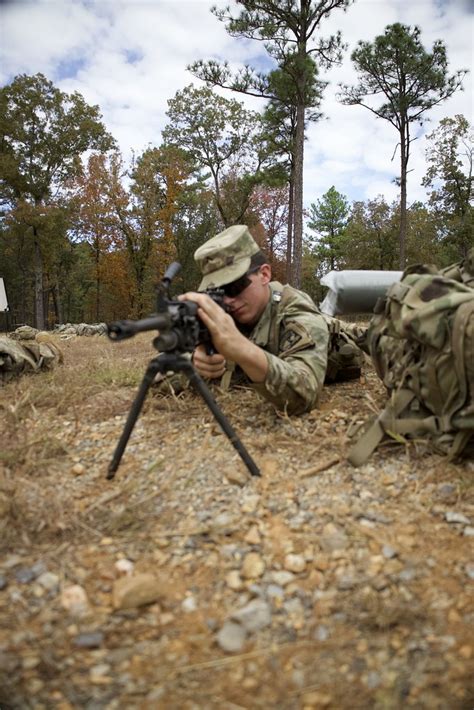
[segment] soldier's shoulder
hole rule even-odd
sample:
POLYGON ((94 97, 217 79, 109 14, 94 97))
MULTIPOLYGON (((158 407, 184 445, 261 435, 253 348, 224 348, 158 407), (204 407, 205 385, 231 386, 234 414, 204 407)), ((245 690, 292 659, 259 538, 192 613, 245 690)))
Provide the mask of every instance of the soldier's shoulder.
POLYGON ((311 314, 320 315, 320 311, 310 296, 306 293, 286 283, 282 288, 281 294, 282 292, 281 302, 283 307, 290 311, 309 313, 311 314))

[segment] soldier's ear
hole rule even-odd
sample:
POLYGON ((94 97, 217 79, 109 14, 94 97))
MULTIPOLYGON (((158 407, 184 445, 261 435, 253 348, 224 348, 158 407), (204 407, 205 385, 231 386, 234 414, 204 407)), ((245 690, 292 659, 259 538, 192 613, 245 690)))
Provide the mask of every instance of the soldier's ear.
POLYGON ((259 272, 261 276, 261 280, 263 285, 264 285, 268 284, 271 280, 272 276, 271 266, 268 264, 263 264, 260 268, 259 272))

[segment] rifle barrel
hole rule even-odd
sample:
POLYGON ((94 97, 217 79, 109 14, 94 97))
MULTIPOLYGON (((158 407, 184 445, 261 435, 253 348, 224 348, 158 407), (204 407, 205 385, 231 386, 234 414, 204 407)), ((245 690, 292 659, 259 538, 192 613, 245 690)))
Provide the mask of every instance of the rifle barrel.
POLYGON ((113 322, 107 325, 107 331, 110 339, 116 341, 127 339, 132 337, 138 333, 153 330, 168 330, 172 322, 168 313, 159 314, 135 321, 133 320, 122 320, 113 322))

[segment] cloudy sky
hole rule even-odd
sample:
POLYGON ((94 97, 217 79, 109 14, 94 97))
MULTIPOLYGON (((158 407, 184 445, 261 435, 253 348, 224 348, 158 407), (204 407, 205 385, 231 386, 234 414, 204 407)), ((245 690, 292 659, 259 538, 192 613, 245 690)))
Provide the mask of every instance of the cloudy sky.
MULTIPOLYGON (((185 68, 196 59, 227 59, 232 66, 262 66, 261 44, 232 38, 210 11, 211 4, 222 5, 226 3, 203 0, 0 0, 0 83, 5 86, 16 74, 42 72, 64 92, 79 91, 88 102, 99 105, 106 125, 117 140, 125 157, 129 158, 132 150, 138 154, 149 145, 159 145, 166 120, 167 100, 189 83, 200 84, 185 68)), ((420 184, 426 168, 424 153, 426 146, 425 134, 431 132, 442 118, 461 113, 473 122, 473 0, 356 0, 346 13, 336 9, 321 27, 321 35, 328 35, 340 29, 349 48, 342 65, 321 76, 331 82, 325 91, 323 104, 324 120, 310 127, 305 150, 305 205, 315 202, 333 185, 351 201, 370 199, 382 194, 388 200, 396 199, 398 191, 392 180, 399 172, 398 155, 391 161, 398 138, 395 129, 362 107, 343 106, 336 101, 337 83, 354 83, 357 79, 348 56, 359 40, 372 41, 389 23, 400 22, 421 27, 423 44, 429 51, 437 38, 446 44, 451 72, 465 67, 471 71, 464 81, 464 89, 430 112, 431 122, 424 125, 412 147, 409 181, 409 201, 424 199, 425 193, 420 184)), ((245 100, 242 96, 221 91, 224 96, 237 98, 256 110, 262 109, 262 99, 245 100)))

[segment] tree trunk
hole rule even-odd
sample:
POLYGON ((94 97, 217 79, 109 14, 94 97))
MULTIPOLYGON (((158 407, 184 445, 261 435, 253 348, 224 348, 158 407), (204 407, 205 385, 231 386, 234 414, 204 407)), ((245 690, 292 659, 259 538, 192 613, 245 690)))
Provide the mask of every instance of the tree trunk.
POLYGON ((21 285, 21 301, 20 305, 19 314, 20 322, 24 324, 27 322, 27 291, 30 291, 27 288, 27 281, 28 277, 26 268, 24 266, 24 262, 20 262, 20 270, 22 274, 21 285))
POLYGON ((34 290, 35 296, 34 302, 35 314, 35 327, 40 330, 44 330, 45 326, 44 301, 43 294, 43 260, 36 227, 33 227, 34 245, 35 282, 35 286, 34 290))
POLYGON ((301 284, 302 258, 303 224, 303 171, 304 149, 305 111, 304 103, 300 102, 297 108, 297 110, 294 163, 294 207, 293 211, 294 215, 293 225, 293 257, 291 285, 299 288, 301 284))
POLYGON ((99 252, 97 248, 95 256, 96 276, 96 282, 95 315, 95 319, 97 323, 99 322, 100 318, 99 319, 100 311, 100 277, 99 256, 99 252))
POLYGON ((63 311, 62 304, 59 287, 57 282, 53 288, 53 300, 55 313, 56 323, 60 324, 64 322, 63 319, 63 311))
POLYGON ((289 185, 288 219, 287 232, 286 266, 286 282, 291 283, 292 273, 293 239, 294 208, 294 202, 293 198, 294 194, 294 169, 292 166, 291 171, 289 185))
POLYGON ((408 147, 406 133, 406 128, 403 123, 400 133, 401 159, 400 192, 400 219, 399 242, 399 264, 402 271, 406 268, 406 246, 407 224, 407 153, 408 147))

